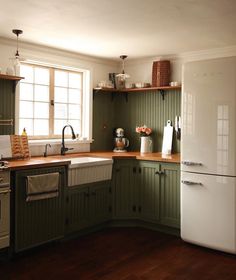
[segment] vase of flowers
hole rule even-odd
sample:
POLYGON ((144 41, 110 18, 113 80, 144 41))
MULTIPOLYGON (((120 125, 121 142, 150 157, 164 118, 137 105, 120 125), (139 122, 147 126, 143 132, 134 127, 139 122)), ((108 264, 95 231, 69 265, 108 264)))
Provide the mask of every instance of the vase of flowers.
POLYGON ((140 149, 140 153, 148 153, 152 152, 152 140, 150 136, 153 130, 145 125, 142 126, 140 126, 136 127, 136 132, 140 135, 141 143, 140 149))

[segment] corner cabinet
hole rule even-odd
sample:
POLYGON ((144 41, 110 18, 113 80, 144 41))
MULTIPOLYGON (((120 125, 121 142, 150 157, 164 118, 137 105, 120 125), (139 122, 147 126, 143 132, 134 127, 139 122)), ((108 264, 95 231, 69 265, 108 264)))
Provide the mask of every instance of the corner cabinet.
POLYGON ((15 90, 17 82, 24 78, 22 77, 12 76, 8 75, 0 74, 0 125, 0 135, 5 135, 14 134, 14 130, 15 110, 15 90))
POLYGON ((69 234, 94 226, 104 223, 111 219, 111 181, 102 181, 89 184, 67 187, 66 194, 66 233, 69 234))
POLYGON ((114 207, 113 218, 116 219, 127 220, 133 218, 155 224, 178 229, 180 226, 180 171, 179 164, 171 163, 164 163, 148 161, 126 160, 117 160, 114 167, 113 182, 113 209, 114 207))
POLYGON ((17 252, 54 240, 62 238, 64 235, 64 226, 65 222, 64 217, 64 189, 66 185, 66 168, 62 166, 34 169, 30 169, 12 172, 13 192, 14 203, 15 207, 14 212, 13 226, 14 230, 14 251, 17 252), (26 192, 27 176, 55 173, 53 172, 59 172, 59 196, 51 198, 26 202, 26 192))

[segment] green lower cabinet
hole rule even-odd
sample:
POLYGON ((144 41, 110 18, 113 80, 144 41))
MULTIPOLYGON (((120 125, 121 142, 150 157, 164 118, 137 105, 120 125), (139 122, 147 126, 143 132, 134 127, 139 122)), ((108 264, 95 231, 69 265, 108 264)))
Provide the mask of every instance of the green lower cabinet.
POLYGON ((68 187, 67 189, 66 206, 66 232, 70 233, 85 228, 89 226, 89 189, 86 185, 86 187, 82 186, 77 186, 73 187, 68 187))
POLYGON ((148 162, 144 162, 144 161, 139 163, 139 175, 140 179, 139 182, 140 182, 139 189, 139 200, 140 202, 138 208, 139 210, 140 218, 146 221, 157 222, 159 221, 160 217, 160 182, 158 173, 160 166, 158 163, 148 162))
POLYGON ((127 160, 117 160, 114 165, 112 186, 113 194, 113 203, 114 207, 113 216, 114 219, 128 220, 133 218, 154 224, 177 228, 180 228, 180 172, 178 164, 147 161, 127 160))
POLYGON ((112 182, 108 181, 106 182, 98 183, 93 186, 90 187, 90 198, 89 202, 90 216, 90 222, 93 226, 94 225, 105 222, 111 219, 112 214, 111 197, 111 183, 112 182))
POLYGON ((66 232, 71 233, 93 226, 100 224, 107 221, 111 219, 111 185, 110 181, 103 181, 89 184, 70 187, 67 188, 66 203, 66 232))
POLYGON ((161 180, 161 224, 166 225, 171 227, 180 228, 180 168, 178 164, 172 164, 168 163, 170 164, 161 164, 161 173, 162 171, 161 180))
POLYGON ((133 160, 118 160, 114 162, 112 182, 113 202, 113 219, 127 219, 136 218, 138 214, 138 194, 137 187, 138 181, 135 175, 137 171, 137 166, 135 165, 133 160))
POLYGON ((66 171, 65 167, 52 167, 50 168, 43 168, 26 170, 13 172, 11 180, 13 187, 13 195, 15 203, 14 216, 14 251, 17 252, 54 240, 62 238, 64 235, 64 227, 65 223, 64 216, 64 188, 66 185, 66 171), (58 172, 60 177, 59 184, 59 196, 50 198, 31 201, 26 201, 27 196, 26 192, 27 176, 39 175, 58 172))

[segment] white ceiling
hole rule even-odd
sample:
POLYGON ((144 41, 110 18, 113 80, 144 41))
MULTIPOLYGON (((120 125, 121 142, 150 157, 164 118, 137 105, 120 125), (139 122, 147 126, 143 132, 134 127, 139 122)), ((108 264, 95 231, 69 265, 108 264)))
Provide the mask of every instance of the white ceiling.
POLYGON ((23 29, 24 33, 20 37, 20 41, 35 43, 67 50, 84 54, 115 59, 122 54, 127 54, 131 58, 177 54, 185 52, 202 50, 236 45, 236 0, 92 0, 19 0, 7 1, 0 0, 0 37, 15 38, 11 30, 15 28, 23 29))

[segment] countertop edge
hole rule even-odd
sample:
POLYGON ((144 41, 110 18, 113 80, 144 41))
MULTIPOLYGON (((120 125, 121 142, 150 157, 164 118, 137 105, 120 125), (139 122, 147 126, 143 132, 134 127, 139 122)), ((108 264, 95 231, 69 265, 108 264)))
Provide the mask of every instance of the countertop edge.
POLYGON ((165 156, 160 153, 155 153, 141 154, 138 152, 116 153, 114 152, 100 151, 96 152, 85 152, 70 154, 64 156, 58 155, 54 155, 46 157, 32 157, 29 159, 15 159, 9 160, 9 169, 13 171, 22 169, 35 168, 50 167, 54 166, 69 165, 70 163, 70 158, 86 156, 97 157, 111 158, 115 160, 118 159, 129 159, 149 161, 163 162, 168 163, 173 163, 180 164, 180 154, 178 153, 165 156))

